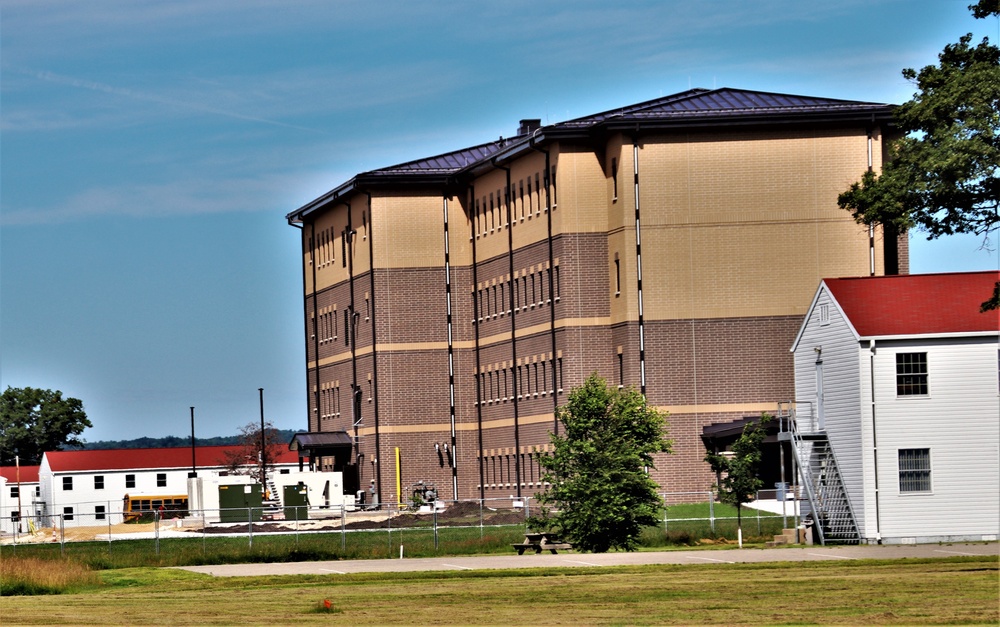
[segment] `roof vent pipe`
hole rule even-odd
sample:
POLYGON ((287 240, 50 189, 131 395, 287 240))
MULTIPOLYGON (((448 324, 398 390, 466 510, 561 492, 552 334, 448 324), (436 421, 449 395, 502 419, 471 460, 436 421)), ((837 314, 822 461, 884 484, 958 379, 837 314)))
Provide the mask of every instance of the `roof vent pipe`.
POLYGON ((520 119, 517 135, 520 136, 528 135, 541 127, 541 119, 520 119))

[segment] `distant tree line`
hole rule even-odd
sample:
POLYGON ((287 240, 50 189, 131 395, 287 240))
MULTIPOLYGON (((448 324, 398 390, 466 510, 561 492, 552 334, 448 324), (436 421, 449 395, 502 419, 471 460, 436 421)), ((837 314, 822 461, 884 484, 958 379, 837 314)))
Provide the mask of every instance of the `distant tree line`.
MULTIPOLYGON (((190 447, 191 443, 190 437, 167 436, 160 438, 143 437, 130 440, 104 440, 84 443, 83 448, 88 450, 105 449, 173 448, 190 447)), ((230 436, 220 436, 208 438, 195 438, 195 446, 241 445, 244 437, 241 433, 230 436)), ((287 444, 298 431, 288 429, 286 430, 274 430, 277 434, 277 441, 287 444)))

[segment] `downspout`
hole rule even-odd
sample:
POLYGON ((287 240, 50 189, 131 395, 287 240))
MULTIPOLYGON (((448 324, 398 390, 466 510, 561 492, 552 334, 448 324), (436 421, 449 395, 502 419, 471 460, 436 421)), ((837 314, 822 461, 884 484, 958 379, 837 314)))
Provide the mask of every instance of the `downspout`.
MULTIPOLYGON (((513 236, 510 187, 511 183, 510 168, 499 165, 494 158, 492 165, 496 168, 505 171, 505 187, 504 196, 506 212, 508 239, 508 267, 509 275, 512 280, 514 275, 513 242, 513 236)), ((515 470, 516 496, 521 498, 521 465, 520 458, 521 452, 519 434, 519 410, 517 380, 515 375, 512 388, 514 393, 513 413, 514 425, 515 470)), ((512 359, 516 366, 517 355, 516 324, 517 313, 512 306, 510 319, 511 329, 511 345, 512 359)), ((508 282, 508 302, 513 302, 514 290, 513 280, 508 282)))
MULTIPOLYGON (((373 244, 374 240, 373 234, 374 216, 372 210, 372 197, 370 192, 365 192, 367 197, 368 227, 367 235, 369 246, 369 251, 371 306, 370 316, 371 320, 372 353, 374 412, 375 443, 374 464, 376 487, 376 497, 378 502, 382 503, 381 487, 382 483, 380 438, 379 405, 379 392, 377 358, 376 314, 378 310, 376 303, 375 276, 374 271, 375 265, 373 244)), ((363 485, 358 487, 363 490, 363 485)))
MULTIPOLYGON (((475 357, 474 385, 476 392, 476 405, 479 460, 480 499, 485 500, 484 452, 483 445, 482 394, 480 382, 481 363, 479 300, 474 291, 473 296, 473 318, 475 357)), ((472 262, 472 284, 474 288, 478 288, 477 250, 476 241, 478 234, 476 233, 478 214, 475 209, 475 186, 471 185, 468 190, 469 196, 469 207, 473 214, 471 222, 472 262)))
MULTIPOLYGON (((868 224, 869 246, 869 254, 870 276, 875 276, 875 263, 874 224, 868 224)), ((872 132, 869 128, 867 132, 867 172, 873 172, 873 141, 872 132)))
POLYGON ((555 185, 555 181, 550 179, 550 151, 537 147, 533 136, 530 145, 532 149, 544 154, 545 160, 545 188, 547 212, 547 239, 549 268, 550 268, 548 280, 549 286, 549 294, 551 302, 549 309, 550 317, 550 331, 552 359, 550 363, 553 383, 552 399, 553 403, 553 431, 554 435, 559 435, 559 422, 557 412, 559 404, 557 378, 557 352, 555 298, 556 297, 554 276, 555 272, 552 218, 551 186, 555 185))
MULTIPOLYGON (((357 462, 360 451, 359 445, 360 401, 360 390, 358 386, 356 345, 357 337, 356 327, 359 316, 355 307, 354 273, 353 268, 353 252, 355 231, 352 224, 352 208, 350 202, 342 202, 347 208, 347 227, 343 235, 346 239, 346 251, 348 264, 350 301, 349 306, 349 325, 345 331, 348 335, 351 351, 352 380, 351 391, 352 415, 352 421, 354 433, 354 461, 357 462)), ((359 469, 358 482, 360 486, 360 471, 359 469)))
POLYGON ((637 137, 633 135, 633 163, 634 185, 634 208, 637 268, 638 316, 640 373, 640 392, 644 397, 646 393, 644 326, 642 282, 640 205, 639 166, 639 150, 637 137))
POLYGON ((880 526, 879 488, 878 473, 878 460, 876 418, 875 362, 876 350, 875 340, 869 340, 870 364, 871 410, 872 423, 873 469, 875 505, 876 537, 877 544, 882 544, 880 526))
POLYGON ((443 223, 445 270, 446 310, 449 376, 449 390, 450 434, 451 440, 450 457, 452 476, 453 498, 456 502, 458 498, 457 451, 455 396, 455 380, 453 334, 452 292, 450 260, 449 222, 448 213, 449 207, 447 195, 443 199, 443 223))

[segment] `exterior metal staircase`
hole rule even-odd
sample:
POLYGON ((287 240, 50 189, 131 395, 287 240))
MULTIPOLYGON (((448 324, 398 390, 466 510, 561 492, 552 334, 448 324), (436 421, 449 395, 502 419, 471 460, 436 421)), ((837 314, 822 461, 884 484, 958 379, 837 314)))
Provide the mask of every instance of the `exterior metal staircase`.
POLYGON ((281 496, 272 477, 268 475, 265 489, 267 495, 271 498, 265 498, 263 502, 263 513, 265 517, 275 517, 283 514, 281 496))
POLYGON ((861 536, 839 469, 834 450, 822 425, 817 425, 811 410, 805 416, 799 415, 791 402, 779 403, 778 415, 779 425, 779 440, 792 442, 792 446, 808 505, 802 508, 803 518, 812 513, 814 536, 818 537, 820 544, 860 544, 861 536))

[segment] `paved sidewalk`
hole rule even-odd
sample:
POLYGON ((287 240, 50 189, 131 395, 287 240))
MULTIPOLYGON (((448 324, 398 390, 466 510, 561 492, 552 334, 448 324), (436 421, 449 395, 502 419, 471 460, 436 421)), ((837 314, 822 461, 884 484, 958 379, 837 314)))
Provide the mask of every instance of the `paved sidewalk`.
POLYGON ((1000 557, 1000 543, 957 543, 925 545, 872 545, 831 547, 811 546, 801 548, 704 550, 591 554, 568 552, 549 554, 468 556, 447 557, 253 564, 232 564, 180 567, 185 570, 221 577, 295 575, 311 574, 330 575, 369 572, 449 571, 555 567, 577 568, 581 567, 662 564, 749 563, 790 561, 794 562, 836 560, 927 558, 940 558, 967 555, 986 555, 1000 557))

